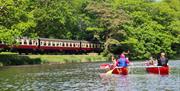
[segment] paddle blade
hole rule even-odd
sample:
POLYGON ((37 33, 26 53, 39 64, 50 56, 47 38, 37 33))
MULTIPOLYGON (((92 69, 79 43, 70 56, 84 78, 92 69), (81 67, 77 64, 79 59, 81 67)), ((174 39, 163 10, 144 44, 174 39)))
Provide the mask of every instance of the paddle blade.
POLYGON ((108 70, 110 71, 106 72, 106 75, 112 75, 113 70, 108 70))

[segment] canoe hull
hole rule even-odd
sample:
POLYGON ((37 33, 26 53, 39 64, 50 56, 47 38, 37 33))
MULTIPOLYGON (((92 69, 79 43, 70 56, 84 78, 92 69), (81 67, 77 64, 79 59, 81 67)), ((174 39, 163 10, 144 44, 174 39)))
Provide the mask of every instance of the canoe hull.
POLYGON ((114 68, 114 71, 113 69, 112 74, 125 75, 129 74, 128 73, 128 68, 114 68))
POLYGON ((147 67, 146 70, 148 73, 154 74, 167 75, 169 74, 169 67, 167 66, 165 67, 147 67))
POLYGON ((111 64, 101 64, 100 67, 100 69, 110 69, 110 70, 114 69, 114 66, 111 64))

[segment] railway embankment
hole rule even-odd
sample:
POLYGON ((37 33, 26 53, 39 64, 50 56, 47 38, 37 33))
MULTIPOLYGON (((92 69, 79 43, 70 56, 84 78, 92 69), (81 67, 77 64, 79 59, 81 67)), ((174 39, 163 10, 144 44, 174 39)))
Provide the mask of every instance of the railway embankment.
POLYGON ((10 54, 0 54, 0 66, 4 66, 19 65, 26 65, 43 64, 55 64, 72 63, 89 62, 93 62, 106 61, 107 59, 108 58, 101 56, 103 55, 26 55, 10 54))

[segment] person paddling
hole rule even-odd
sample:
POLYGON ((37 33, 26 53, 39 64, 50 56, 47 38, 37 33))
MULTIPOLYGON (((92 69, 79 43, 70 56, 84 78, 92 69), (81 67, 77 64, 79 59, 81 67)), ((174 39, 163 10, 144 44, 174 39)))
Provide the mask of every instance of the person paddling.
POLYGON ((129 54, 129 50, 125 51, 124 50, 121 54, 119 59, 118 60, 117 66, 120 67, 127 67, 129 63, 129 59, 124 56, 128 54, 129 54))
POLYGON ((115 68, 117 64, 117 60, 115 58, 113 54, 111 57, 111 59, 113 63, 113 66, 112 64, 111 69, 115 68))
POLYGON ((125 51, 123 51, 120 56, 118 60, 117 61, 117 67, 121 67, 122 68, 118 69, 117 70, 120 75, 121 73, 125 75, 127 75, 127 70, 128 71, 127 67, 129 63, 129 59, 128 58, 127 59, 125 55, 129 54, 129 50, 125 51), (126 71, 126 72, 122 72, 122 70, 125 71, 126 71))
POLYGON ((120 58, 116 60, 116 58, 115 60, 113 55, 112 58, 114 68, 113 69, 108 71, 107 73, 106 71, 106 75, 111 75, 113 71, 113 70, 117 70, 120 75, 122 73, 123 75, 127 75, 127 71, 128 71, 127 68, 127 67, 129 63, 129 59, 124 56, 127 54, 129 54, 129 50, 125 51, 123 51, 119 57, 120 58), (122 69, 124 71, 126 71, 126 72, 122 72, 122 69), (116 68, 119 67, 120 67, 120 68, 116 68), (123 68, 121 68, 121 67, 122 67, 123 68))
POLYGON ((157 59, 158 61, 158 66, 167 66, 168 60, 168 58, 166 57, 164 52, 161 52, 159 58, 157 59))

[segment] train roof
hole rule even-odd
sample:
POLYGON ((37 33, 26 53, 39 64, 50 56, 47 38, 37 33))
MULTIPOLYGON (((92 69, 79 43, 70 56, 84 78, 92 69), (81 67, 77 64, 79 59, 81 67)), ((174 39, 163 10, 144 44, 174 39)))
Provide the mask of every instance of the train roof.
MULTIPOLYGON (((46 41, 52 41, 63 42, 61 41, 66 42, 78 42, 91 43, 101 43, 98 41, 92 41, 78 40, 74 40, 62 39, 58 39, 44 38, 36 38, 38 39, 46 41)), ((30 39, 32 38, 23 37, 21 38, 19 39, 30 39)), ((36 40, 36 39, 35 38, 35 40, 36 40)))
POLYGON ((53 41, 60 41, 73 42, 79 42, 92 43, 100 43, 97 41, 91 41, 79 40, 74 40, 62 39, 55 39, 43 38, 39 38, 40 40, 53 41))

